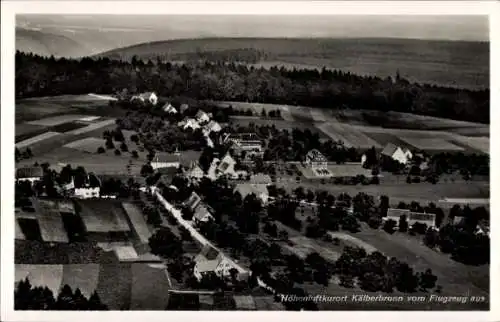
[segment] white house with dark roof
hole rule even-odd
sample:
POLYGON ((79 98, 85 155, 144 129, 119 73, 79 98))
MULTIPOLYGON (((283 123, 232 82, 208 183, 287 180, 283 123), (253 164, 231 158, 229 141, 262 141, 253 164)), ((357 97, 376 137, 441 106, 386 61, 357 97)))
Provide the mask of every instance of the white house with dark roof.
POLYGON ((389 158, 402 164, 406 165, 410 159, 411 153, 411 151, 406 151, 401 148, 402 147, 397 146, 392 143, 388 143, 381 152, 381 156, 389 158))
POLYGON ((72 180, 74 189, 74 197, 81 199, 100 198, 100 189, 101 183, 99 179, 93 174, 89 174, 86 179, 82 182, 72 180))
POLYGON ((163 111, 170 114, 177 114, 178 112, 176 108, 175 110, 175 106, 174 108, 168 101, 162 108, 163 111))
POLYGON ((180 122, 179 123, 178 125, 184 129, 182 130, 192 129, 193 131, 197 129, 201 128, 201 126, 197 120, 193 118, 186 118, 186 119, 180 122))
POLYGON ((323 169, 327 168, 328 164, 328 162, 326 158, 321 152, 316 149, 312 149, 306 154, 305 159, 305 163, 311 167, 313 169, 323 169))
POLYGON ((214 248, 207 244, 202 250, 194 259, 195 264, 193 272, 194 276, 200 281, 205 273, 213 272, 220 277, 231 277, 230 271, 233 267, 232 262, 228 259, 220 252, 214 248))
POLYGON ((210 117, 209 114, 200 109, 196 114, 195 117, 197 121, 201 124, 202 124, 206 123, 210 121, 210 117))
POLYGON ((180 153, 178 152, 174 153, 156 152, 154 159, 151 161, 151 165, 156 171, 156 169, 167 168, 178 168, 180 164, 180 153))
POLYGON ((148 103, 154 105, 155 105, 158 103, 158 99, 157 95, 153 92, 147 92, 143 93, 140 93, 142 94, 132 96, 131 101, 139 101, 143 103, 148 103))
POLYGON ((37 166, 38 167, 30 167, 18 168, 16 171, 16 180, 17 182, 28 181, 31 183, 33 183, 42 179, 43 175, 43 170, 41 167, 37 166))
POLYGON ((210 122, 206 124, 203 128, 203 130, 206 136, 212 132, 216 132, 217 133, 221 131, 222 129, 222 128, 218 122, 211 120, 210 122))

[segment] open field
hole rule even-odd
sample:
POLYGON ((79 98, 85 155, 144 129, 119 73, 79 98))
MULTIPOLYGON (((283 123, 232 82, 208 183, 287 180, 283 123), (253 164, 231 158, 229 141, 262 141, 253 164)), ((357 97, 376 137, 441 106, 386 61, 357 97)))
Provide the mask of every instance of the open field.
POLYGON ((235 118, 231 117, 230 122, 233 126, 248 126, 251 122, 257 126, 272 126, 274 125, 277 129, 282 130, 286 129, 286 130, 290 131, 297 128, 303 131, 309 129, 313 133, 318 133, 321 139, 328 139, 328 136, 318 129, 311 123, 295 121, 278 120, 268 119, 240 118, 235 118))
POLYGON ((371 253, 377 251, 377 249, 371 245, 359 239, 354 236, 344 233, 338 232, 328 232, 329 235, 333 238, 337 238, 341 240, 345 243, 350 244, 351 247, 359 247, 365 249, 366 253, 371 253))
POLYGON ((63 146, 63 147, 68 148, 70 148, 85 152, 92 153, 96 153, 98 148, 101 147, 105 147, 105 140, 100 138, 89 137, 83 139, 71 142, 63 146))
POLYGON ((317 190, 318 189, 325 190, 336 195, 345 192, 352 196, 360 192, 364 192, 371 195, 376 196, 386 195, 390 197, 390 201, 394 200, 410 202, 412 201, 423 202, 436 202, 445 198, 489 198, 490 193, 489 182, 469 182, 465 184, 445 183, 440 182, 435 185, 429 184, 407 184, 407 183, 379 185, 324 185, 318 186, 317 182, 308 182, 306 181, 297 183, 292 181, 282 183, 278 182, 276 186, 285 188, 289 193, 301 185, 305 189, 317 190))
POLYGON ((45 140, 56 137, 61 136, 61 134, 57 132, 45 132, 45 133, 35 136, 17 143, 16 142, 16 147, 20 149, 25 148, 31 145, 33 145, 45 140))
POLYGON ((442 139, 436 138, 423 138, 405 137, 401 137, 402 140, 413 147, 418 150, 428 151, 431 152, 435 151, 450 152, 455 152, 464 151, 464 149, 460 147, 442 139))
POLYGON ((43 287, 47 286, 54 294, 58 294, 63 278, 63 265, 44 265, 22 264, 16 264, 15 267, 15 282, 28 278, 30 282, 33 287, 39 286, 43 287))
POLYGON ((372 147, 381 148, 381 146, 377 142, 360 131, 356 129, 349 125, 336 122, 329 122, 327 123, 318 123, 316 126, 322 131, 326 134, 334 141, 341 141, 348 147, 353 147, 363 149, 368 149, 372 147))
POLYGON ((480 152, 489 154, 490 152, 490 138, 488 137, 470 137, 461 135, 457 135, 453 138, 452 142, 455 142, 460 145, 464 145, 473 149, 480 151, 480 152))
POLYGON ((62 115, 44 118, 38 120, 27 122, 27 124, 45 126, 49 127, 52 126, 56 126, 65 123, 72 122, 85 117, 85 115, 71 114, 67 115, 62 115))
POLYGON ((107 264, 79 264, 51 265, 41 264, 37 265, 25 264, 15 264, 15 278, 16 282, 28 277, 32 286, 47 286, 54 294, 56 298, 61 287, 67 283, 74 291, 78 287, 87 298, 96 290, 103 302, 112 310, 128 309, 137 310, 164 310, 168 302, 168 284, 165 267, 151 264, 139 263, 109 263, 107 264))
POLYGON ((310 250, 310 252, 317 252, 327 260, 333 262, 337 260, 341 254, 328 248, 323 247, 314 240, 303 236, 291 237, 290 240, 295 244, 294 248, 297 247, 304 247, 310 250))
POLYGON ((61 285, 67 284, 71 287, 73 291, 77 288, 81 289, 82 294, 88 297, 97 289, 98 280, 100 268, 100 264, 71 264, 67 265, 64 265, 63 273, 63 277, 61 285))

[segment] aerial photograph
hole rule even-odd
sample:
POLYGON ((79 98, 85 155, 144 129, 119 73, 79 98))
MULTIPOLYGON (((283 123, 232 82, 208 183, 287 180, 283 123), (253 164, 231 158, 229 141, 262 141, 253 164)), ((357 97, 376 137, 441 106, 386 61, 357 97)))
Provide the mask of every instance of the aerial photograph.
POLYGON ((15 25, 15 175, 14 310, 127 311, 291 311, 389 310, 490 311, 490 41, 488 16, 334 15, 196 15, 16 14, 15 25))

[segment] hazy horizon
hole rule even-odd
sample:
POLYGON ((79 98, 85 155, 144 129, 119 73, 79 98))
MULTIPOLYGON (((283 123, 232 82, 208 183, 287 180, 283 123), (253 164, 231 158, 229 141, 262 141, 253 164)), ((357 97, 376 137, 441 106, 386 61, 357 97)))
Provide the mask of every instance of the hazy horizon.
POLYGON ((298 16, 281 15, 277 16, 223 15, 198 16, 192 15, 146 15, 112 15, 17 15, 16 26, 29 29, 67 34, 82 34, 90 31, 122 33, 125 39, 135 33, 139 38, 144 35, 144 42, 193 38, 392 38, 459 41, 489 41, 489 22, 487 16, 402 16, 368 16, 364 15, 298 16))

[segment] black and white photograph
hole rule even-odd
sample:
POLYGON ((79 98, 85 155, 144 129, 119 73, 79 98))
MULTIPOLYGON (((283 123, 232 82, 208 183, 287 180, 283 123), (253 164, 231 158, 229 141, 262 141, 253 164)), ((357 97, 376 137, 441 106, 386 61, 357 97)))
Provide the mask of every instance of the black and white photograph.
MULTIPOLYGON (((359 14, 355 8, 346 14, 304 13, 287 14, 286 1, 269 16, 263 3, 256 3, 263 13, 216 13, 208 0, 196 5, 210 7, 210 14, 184 12, 169 13, 167 1, 149 1, 149 12, 120 12, 134 1, 112 1, 118 12, 88 10, 61 12, 56 3, 37 12, 11 14, 12 50, 6 51, 2 40, 2 298, 9 297, 9 313, 30 312, 32 319, 46 311, 164 311, 194 311, 465 311, 488 312, 492 311, 490 216, 490 121, 492 57, 490 45, 491 16, 483 10, 435 14, 429 1, 428 14, 397 13, 359 14), (11 244, 7 259, 3 249, 11 244)), ((6 26, 2 1, 2 39, 6 26)))

